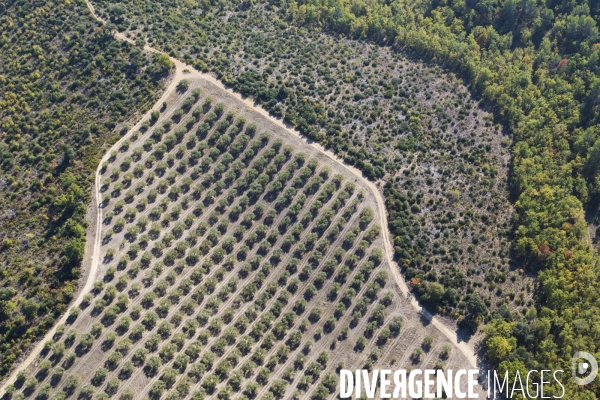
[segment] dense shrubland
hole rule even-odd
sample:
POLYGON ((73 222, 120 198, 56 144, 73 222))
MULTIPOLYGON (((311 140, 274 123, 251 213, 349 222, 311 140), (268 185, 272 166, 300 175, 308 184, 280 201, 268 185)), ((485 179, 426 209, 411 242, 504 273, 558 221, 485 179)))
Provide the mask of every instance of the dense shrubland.
MULTIPOLYGON (((298 142, 289 143, 265 131, 247 116, 195 87, 181 106, 131 137, 101 170, 104 215, 102 251, 105 274, 79 308, 71 310, 68 324, 60 327, 35 364, 8 387, 11 398, 133 398, 214 398, 329 398, 338 390, 336 368, 370 366, 399 347, 397 342, 406 320, 398 313, 398 300, 383 251, 372 199, 361 186, 316 158, 317 152, 303 153, 298 142)), ((452 347, 433 345, 434 338, 427 335, 412 362, 419 364, 425 351, 429 363, 436 354, 442 367, 452 347)))
POLYGON ((116 40, 91 17, 84 2, 12 1, 0 3, 0 191, 2 195, 0 201, 0 375, 4 375, 26 347, 47 330, 64 311, 75 291, 85 245, 86 211, 91 195, 91 182, 105 143, 115 139, 117 126, 153 102, 161 87, 160 80, 168 74, 168 66, 159 64, 138 48, 116 40))

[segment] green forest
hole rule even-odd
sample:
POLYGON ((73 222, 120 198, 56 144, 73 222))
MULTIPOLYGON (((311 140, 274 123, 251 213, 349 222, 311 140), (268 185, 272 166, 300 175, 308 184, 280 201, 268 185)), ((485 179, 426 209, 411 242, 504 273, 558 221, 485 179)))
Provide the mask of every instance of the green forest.
POLYGON ((141 49, 114 39, 112 34, 92 19, 84 1, 56 2, 41 0, 37 1, 12 1, 0 3, 0 192, 0 341, 0 375, 4 375, 26 348, 54 324, 56 318, 64 313, 76 289, 85 248, 86 214, 91 198, 91 185, 97 165, 106 145, 115 141, 126 127, 123 123, 150 106, 161 92, 162 82, 168 75, 170 66, 148 55, 141 49))
MULTIPOLYGON (((131 114, 151 104, 170 65, 145 55, 139 46, 146 42, 222 80, 363 171, 366 176, 383 183, 397 260, 415 293, 433 310, 457 318, 462 326, 484 329, 487 358, 502 370, 571 369, 571 354, 582 349, 600 356, 600 323, 593 318, 599 313, 600 267, 588 226, 600 200, 600 39, 597 29, 600 7, 596 1, 439 0, 268 1, 162 1, 150 2, 102 0, 94 3, 100 15, 110 20, 115 28, 128 34, 138 46, 120 43, 90 17, 84 3, 16 2, 0 5, 0 113, 2 210, 2 239, 1 336, 4 373, 25 346, 51 324, 72 296, 83 252, 89 181, 105 142, 110 144, 131 114), (452 182, 470 182, 464 197, 452 182), (458 90, 464 82, 470 93, 458 90), (456 268, 441 268, 451 262, 456 268)), ((567 397, 595 398, 600 388, 594 383, 583 390, 567 386, 567 397)))

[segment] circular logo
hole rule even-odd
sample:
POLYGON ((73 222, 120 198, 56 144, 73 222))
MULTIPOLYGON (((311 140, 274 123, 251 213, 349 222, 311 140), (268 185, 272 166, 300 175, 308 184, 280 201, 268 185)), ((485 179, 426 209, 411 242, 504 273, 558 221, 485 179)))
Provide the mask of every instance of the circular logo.
POLYGON ((574 354, 572 360, 572 377, 574 382, 578 385, 585 385, 593 381, 596 377, 598 373, 598 364, 594 356, 587 352, 579 351, 574 354), (587 377, 581 378, 577 375, 583 375, 589 370, 591 370, 589 375, 587 377), (578 359, 584 359, 589 362, 579 362, 578 359))

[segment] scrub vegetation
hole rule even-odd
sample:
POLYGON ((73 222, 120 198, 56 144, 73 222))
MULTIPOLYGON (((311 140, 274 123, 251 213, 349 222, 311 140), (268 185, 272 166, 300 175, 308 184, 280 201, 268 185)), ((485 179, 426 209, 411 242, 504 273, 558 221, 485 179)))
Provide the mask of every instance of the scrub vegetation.
POLYGON ((91 17, 84 2, 13 1, 0 3, 0 193, 0 335, 0 376, 4 375, 32 342, 44 334, 65 311, 77 288, 77 280, 82 274, 82 260, 85 250, 87 222, 85 218, 91 197, 90 188, 98 162, 108 143, 113 143, 119 136, 123 123, 154 103, 169 72, 170 64, 162 63, 138 48, 117 40, 91 17))

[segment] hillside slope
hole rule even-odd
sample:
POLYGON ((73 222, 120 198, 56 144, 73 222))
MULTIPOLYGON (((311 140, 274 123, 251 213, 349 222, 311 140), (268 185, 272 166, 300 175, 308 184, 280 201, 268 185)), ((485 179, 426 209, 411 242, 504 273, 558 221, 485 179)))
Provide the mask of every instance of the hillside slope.
MULTIPOLYGON (((283 116, 306 134, 328 146, 375 178, 392 175, 412 164, 385 153, 385 143, 393 142, 397 151, 415 150, 421 154, 440 137, 439 132, 426 143, 419 142, 419 133, 444 126, 448 115, 454 122, 469 111, 467 106, 452 115, 445 107, 439 123, 421 124, 423 113, 411 102, 399 102, 412 112, 398 132, 386 128, 386 118, 377 119, 387 108, 378 107, 385 96, 406 97, 408 89, 388 74, 369 82, 356 72, 357 67, 344 71, 342 61, 361 53, 363 70, 381 66, 379 54, 389 49, 434 61, 466 78, 471 92, 483 99, 514 140, 512 146, 511 191, 517 199, 511 226, 502 221, 483 222, 495 235, 512 226, 513 237, 508 237, 516 253, 519 277, 496 262, 471 261, 470 267, 494 266, 485 272, 485 289, 495 292, 495 286, 508 278, 523 281, 522 273, 539 277, 541 285, 534 302, 529 297, 535 286, 526 283, 522 293, 502 285, 492 299, 466 295, 480 285, 475 275, 461 272, 472 285, 464 290, 455 309, 452 295, 435 302, 442 309, 457 311, 466 324, 495 321, 486 341, 503 345, 490 347, 489 358, 503 367, 569 369, 572 353, 581 347, 596 353, 598 344, 594 318, 600 306, 592 293, 598 292, 598 260, 587 231, 584 208, 591 210, 590 222, 597 213, 598 135, 598 8, 595 2, 518 3, 507 1, 493 3, 377 1, 367 2, 327 2, 315 1, 255 3, 233 2, 210 3, 158 2, 141 14, 134 5, 117 6, 108 1, 99 2, 105 16, 111 18, 120 28, 202 68, 213 70, 224 80, 245 93, 251 94, 274 114, 283 116), (239 25, 255 26, 247 41, 237 41, 239 25), (335 55, 315 69, 327 48, 335 49, 335 55), (357 118, 371 126, 363 135, 357 118), (363 40, 377 43, 367 53, 355 49, 370 48, 363 40), (282 48, 277 39, 292 44, 282 48), (339 85, 341 92, 327 90, 339 85), (324 27, 329 34, 318 34, 324 27), (499 309, 489 314, 488 307, 499 309)), ((399 260, 408 260, 405 271, 423 269, 422 275, 414 275, 417 292, 432 296, 463 282, 461 275, 445 277, 443 290, 433 284, 439 276, 425 276, 435 263, 406 255, 408 242, 417 253, 429 243, 433 254, 433 237, 423 237, 410 220, 410 212, 424 209, 419 199, 408 196, 390 183, 387 192, 390 211, 399 208, 398 223, 389 223, 397 234, 399 260)), ((506 193, 475 192, 475 197, 501 199, 506 193)), ((415 98, 431 96, 437 91, 417 86, 415 98)), ((493 176, 502 164, 495 161, 481 171, 493 176)), ((466 160, 476 165, 479 150, 468 149, 466 160)), ((451 215, 437 215, 436 223, 449 225, 451 215)), ((476 252, 483 238, 478 234, 470 236, 476 252)), ((485 218, 496 213, 493 204, 480 217, 485 218)), ((586 387, 591 392, 597 392, 597 387, 586 387)), ((495 209, 505 209, 499 201, 495 209)))

